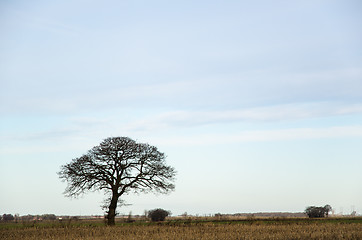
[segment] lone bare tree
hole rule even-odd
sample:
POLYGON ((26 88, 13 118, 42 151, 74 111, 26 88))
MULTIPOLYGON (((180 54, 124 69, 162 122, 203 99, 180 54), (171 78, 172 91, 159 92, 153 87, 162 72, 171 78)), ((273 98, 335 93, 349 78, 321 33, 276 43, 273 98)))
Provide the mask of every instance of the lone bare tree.
POLYGON ((165 164, 165 157, 164 153, 159 152, 157 148, 148 144, 139 143, 127 137, 112 137, 104 140, 97 146, 93 147, 88 153, 78 158, 73 159, 69 164, 61 166, 61 170, 58 174, 60 178, 68 184, 64 193, 67 197, 76 197, 89 191, 96 191, 103 190, 109 196, 106 200, 108 210, 106 215, 108 225, 114 225, 117 205, 121 200, 121 196, 130 192, 143 192, 154 191, 162 193, 166 193, 174 189, 173 181, 176 173, 174 168, 165 164))

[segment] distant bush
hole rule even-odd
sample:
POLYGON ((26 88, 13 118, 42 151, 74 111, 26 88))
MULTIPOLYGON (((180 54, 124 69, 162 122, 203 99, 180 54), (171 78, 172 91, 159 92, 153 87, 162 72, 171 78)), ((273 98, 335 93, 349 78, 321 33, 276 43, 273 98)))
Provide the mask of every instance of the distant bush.
POLYGON ((321 207, 310 206, 306 208, 305 212, 308 216, 310 218, 322 218, 327 216, 328 218, 328 214, 332 209, 330 205, 325 205, 327 206, 321 207))
POLYGON ((44 220, 56 220, 56 215, 54 214, 45 214, 40 217, 44 220))
POLYGON ((171 215, 171 212, 169 211, 167 211, 163 209, 157 208, 159 209, 150 210, 148 213, 148 217, 151 218, 152 221, 164 221, 167 216, 171 215))
POLYGON ((13 221, 15 219, 13 215, 11 214, 3 214, 2 219, 4 221, 13 221))

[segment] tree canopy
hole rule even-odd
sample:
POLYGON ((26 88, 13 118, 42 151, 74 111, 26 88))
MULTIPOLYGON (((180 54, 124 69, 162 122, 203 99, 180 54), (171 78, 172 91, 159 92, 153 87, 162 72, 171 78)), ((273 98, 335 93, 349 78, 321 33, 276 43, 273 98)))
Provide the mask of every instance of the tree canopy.
POLYGON ((329 212, 333 209, 331 207, 330 205, 326 205, 323 207, 310 206, 306 208, 305 212, 308 216, 310 218, 317 218, 328 217, 329 212))
POLYGON ((120 201, 120 197, 131 192, 145 192, 154 191, 162 193, 166 193, 174 189, 173 181, 176 173, 173 167, 165 165, 165 154, 158 151, 157 147, 143 143, 139 143, 127 137, 112 137, 104 140, 97 146, 94 147, 81 157, 73 159, 69 164, 61 166, 61 170, 58 174, 60 178, 68 184, 65 191, 65 195, 71 197, 76 197, 89 191, 95 191, 104 190, 109 196, 106 200, 108 225, 115 225, 116 206, 120 201))
POLYGON ((148 213, 148 217, 151 218, 152 221, 164 221, 167 216, 171 215, 171 212, 163 209, 157 208, 159 209, 154 209, 149 211, 148 213))

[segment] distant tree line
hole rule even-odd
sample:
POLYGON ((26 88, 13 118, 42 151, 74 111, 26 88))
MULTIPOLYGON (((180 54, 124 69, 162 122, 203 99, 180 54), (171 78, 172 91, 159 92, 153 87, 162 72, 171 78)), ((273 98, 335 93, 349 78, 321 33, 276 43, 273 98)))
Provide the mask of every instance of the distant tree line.
POLYGON ((3 214, 1 218, 2 221, 11 221, 15 220, 15 217, 11 214, 3 214))
MULTIPOLYGON (((4 214, 1 216, 0 214, 0 220, 3 221, 16 221, 20 220, 23 221, 46 220, 56 220, 57 218, 55 214, 32 215, 19 216, 18 214, 15 214, 15 216, 11 214, 4 214)), ((307 214, 309 218, 319 218, 328 217, 329 213, 332 209, 331 205, 326 205, 323 207, 310 206, 305 209, 305 214, 307 214)), ((159 208, 148 211, 145 211, 145 215, 144 216, 149 218, 152 221, 164 221, 167 217, 171 215, 171 212, 160 208, 159 208)), ((222 214, 218 213, 219 214, 215 214, 215 217, 219 217, 223 216, 222 214)), ((131 219, 131 212, 127 218, 131 219)), ((187 212, 183 215, 187 216, 187 212)))
POLYGON ((28 215, 20 216, 17 214, 14 215, 10 214, 2 214, 4 215, 0 216, 0 220, 5 221, 19 221, 17 220, 25 221, 42 220, 56 220, 57 218, 55 214, 51 214, 35 215, 28 215))
MULTIPOLYGON (((48 220, 53 221, 51 220, 56 220, 57 218, 55 214, 32 215, 28 214, 29 215, 20 216, 17 214, 14 215, 10 214, 2 214, 4 215, 0 215, 0 220, 3 221, 33 221, 48 220)), ((167 217, 171 215, 170 211, 159 208, 151 210, 145 212, 145 217, 147 217, 152 221, 164 221, 167 217)), ((131 220, 131 212, 128 217, 128 220, 131 220)), ((70 219, 78 219, 77 217, 73 217, 70 219)), ((63 218, 58 218, 61 219, 63 218)))

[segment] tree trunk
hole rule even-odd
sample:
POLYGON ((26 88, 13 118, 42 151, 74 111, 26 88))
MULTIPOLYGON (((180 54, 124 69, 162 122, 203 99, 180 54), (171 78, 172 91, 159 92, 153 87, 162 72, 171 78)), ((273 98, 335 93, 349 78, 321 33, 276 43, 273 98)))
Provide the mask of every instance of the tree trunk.
POLYGON ((112 197, 108 211, 107 218, 107 225, 108 225, 112 226, 116 224, 115 223, 116 210, 118 199, 117 194, 113 194, 112 197))

